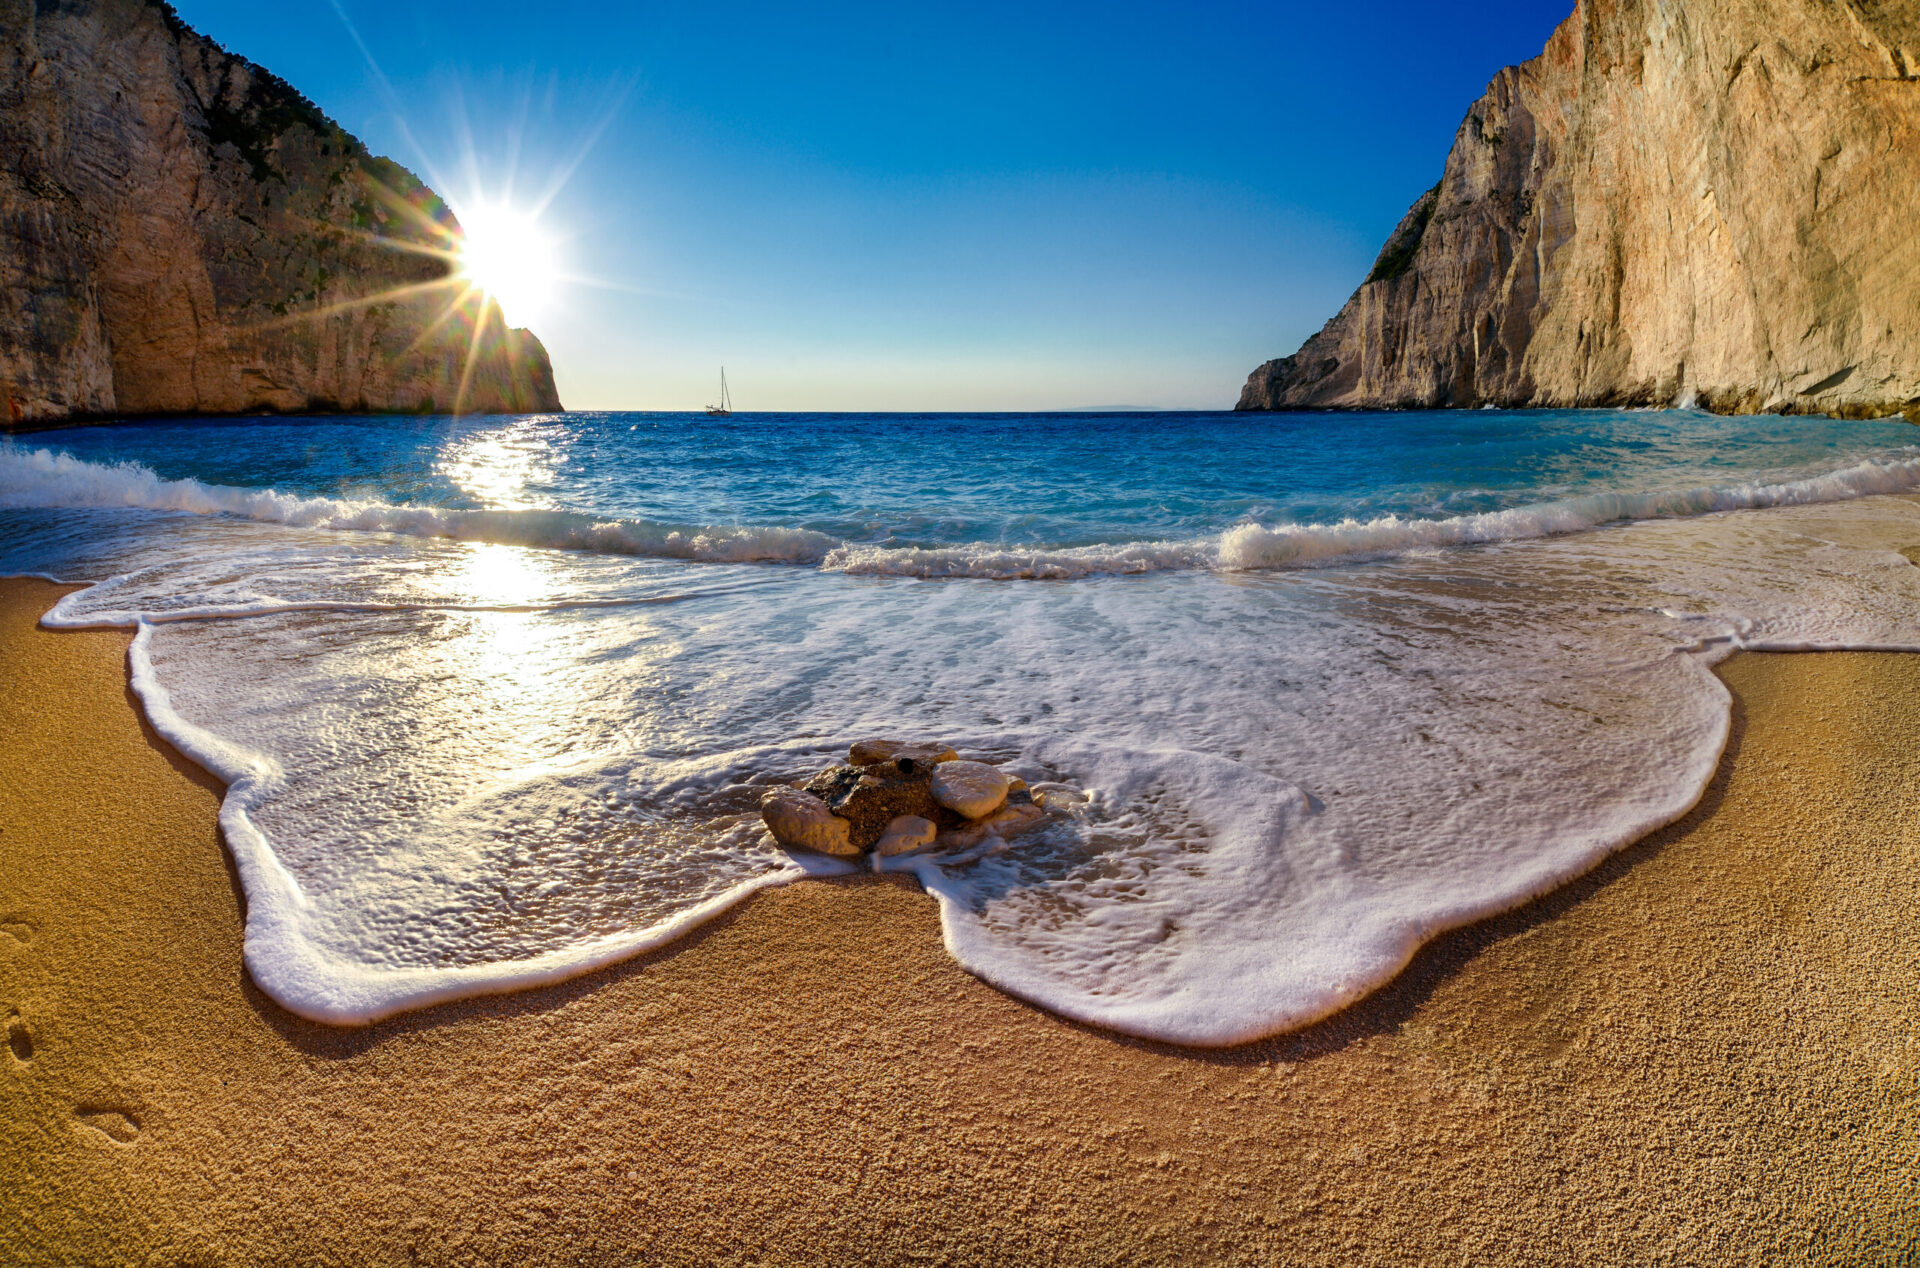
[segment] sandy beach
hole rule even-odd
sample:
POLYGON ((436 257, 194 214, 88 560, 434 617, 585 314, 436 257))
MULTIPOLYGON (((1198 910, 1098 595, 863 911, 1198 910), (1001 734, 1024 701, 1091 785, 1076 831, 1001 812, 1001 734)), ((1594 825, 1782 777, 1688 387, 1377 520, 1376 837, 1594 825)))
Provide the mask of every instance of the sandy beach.
POLYGON ((125 684, 126 633, 49 634, 33 624, 60 591, 45 582, 0 581, 0 996, 11 1051, 0 1054, 0 1258, 9 1263, 1468 1263, 1907 1263, 1920 1247, 1920 974, 1912 946, 1920 916, 1920 658, 1890 655, 1741 656, 1722 670, 1737 699, 1733 746, 1696 812, 1541 902, 1442 939, 1378 995, 1309 1031, 1219 1053, 1168 1049, 1065 1023, 976 982, 943 953, 934 903, 906 881, 809 883, 761 895, 674 947, 555 988, 447 1005, 360 1030, 329 1029, 292 1018, 251 987, 241 965, 242 898, 215 826, 219 787, 147 729, 125 684))

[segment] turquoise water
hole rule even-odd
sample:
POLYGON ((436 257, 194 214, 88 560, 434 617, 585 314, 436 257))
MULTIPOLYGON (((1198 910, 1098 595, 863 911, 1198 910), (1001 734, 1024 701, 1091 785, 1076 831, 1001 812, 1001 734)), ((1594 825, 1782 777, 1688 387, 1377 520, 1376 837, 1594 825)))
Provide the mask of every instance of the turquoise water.
POLYGON ((229 783, 222 824, 248 892, 247 965, 267 993, 301 1014, 347 1025, 452 996, 552 981, 665 942, 763 886, 829 878, 844 866, 781 851, 759 826, 758 797, 874 734, 939 738, 1027 777, 1084 789, 1090 804, 1028 837, 898 861, 939 899, 949 950, 996 985, 1079 1019, 1182 1043, 1229 1043, 1311 1021, 1386 980, 1426 938, 1549 889, 1693 804, 1718 762, 1730 708, 1710 666, 1737 648, 1920 647, 1920 574, 1900 551, 1920 544, 1920 436, 1909 425, 1647 411, 1384 415, 573 415, 527 418, 240 420, 85 428, 0 444, 0 570, 96 582, 49 613, 48 625, 134 628, 133 681, 155 726, 229 783))
POLYGON ((827 546, 1065 548, 1202 538, 1242 524, 1325 525, 1390 516, 1432 519, 1507 511, 1599 495, 1692 490, 1795 480, 1872 459, 1909 460, 1920 455, 1920 432, 1902 421, 1857 423, 1775 417, 1725 418, 1695 412, 1483 412, 1414 414, 818 415, 575 414, 522 420, 262 419, 124 426, 60 433, 50 446, 92 463, 139 463, 160 477, 348 500, 374 499, 409 507, 542 509, 667 526, 777 527, 818 533, 827 546))

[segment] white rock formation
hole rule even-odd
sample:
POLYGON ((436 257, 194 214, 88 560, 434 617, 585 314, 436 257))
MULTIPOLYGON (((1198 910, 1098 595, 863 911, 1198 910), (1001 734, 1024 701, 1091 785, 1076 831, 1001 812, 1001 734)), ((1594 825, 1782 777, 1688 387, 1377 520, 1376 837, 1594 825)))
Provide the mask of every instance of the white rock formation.
POLYGON ((1346 307, 1294 355, 1259 366, 1246 382, 1239 409, 1697 405, 1720 412, 1828 413, 1843 416, 1920 415, 1920 2, 1913 0, 1583 0, 1536 59, 1501 72, 1461 125, 1439 183, 1415 203, 1346 307))

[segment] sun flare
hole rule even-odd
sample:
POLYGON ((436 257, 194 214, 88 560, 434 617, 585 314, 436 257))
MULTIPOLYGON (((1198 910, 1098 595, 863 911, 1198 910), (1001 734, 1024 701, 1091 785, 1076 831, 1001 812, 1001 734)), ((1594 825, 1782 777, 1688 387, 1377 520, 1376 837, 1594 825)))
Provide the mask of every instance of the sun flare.
POLYGON ((458 250, 460 276, 497 305, 510 325, 529 325, 538 321, 553 299, 558 276, 558 262, 553 243, 531 215, 503 207, 483 204, 464 210, 460 216, 463 234, 458 250))

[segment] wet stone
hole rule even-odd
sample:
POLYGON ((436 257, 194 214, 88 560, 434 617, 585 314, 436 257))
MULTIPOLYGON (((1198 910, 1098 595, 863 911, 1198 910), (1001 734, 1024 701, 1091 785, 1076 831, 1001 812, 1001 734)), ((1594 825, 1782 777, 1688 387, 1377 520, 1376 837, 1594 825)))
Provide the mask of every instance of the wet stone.
POLYGON ((917 764, 921 763, 932 765, 957 759, 957 753, 949 746, 933 743, 875 739, 869 739, 852 744, 849 754, 849 763, 856 766, 866 766, 901 759, 911 759, 917 764))
POLYGON ((851 846, 861 852, 872 850, 891 821, 902 816, 917 816, 941 824, 954 822, 954 817, 936 802, 930 785, 936 766, 912 757, 902 757, 863 766, 837 766, 815 776, 806 786, 806 791, 823 801, 832 814, 848 822, 851 846))
POLYGON ((888 824, 874 849, 875 855, 889 857, 915 852, 933 843, 939 830, 931 820, 918 816, 900 816, 888 824))
POLYGON ((762 799, 761 810, 763 821, 781 845, 841 857, 856 857, 863 851, 850 842, 847 821, 833 815, 822 799, 807 792, 789 787, 771 789, 762 799))
POLYGON ((1046 783, 1033 786, 1031 796, 1034 802, 1050 812, 1066 814, 1079 814, 1089 804, 1089 799, 1085 793, 1069 785, 1058 783, 1046 783))
POLYGON ((939 804, 968 818, 978 820, 991 814, 1005 804, 1011 784, 1008 775, 993 766, 974 761, 953 761, 940 764, 933 771, 931 793, 939 804))
POLYGON ((1009 840, 1039 828, 1047 822, 1048 816, 1044 810, 1030 801, 1015 803, 1010 800, 1008 804, 980 823, 996 835, 1009 840))
POLYGON ((944 850, 970 849, 987 842, 992 838, 1005 843, 1044 826, 1052 820, 1045 810, 1030 802, 1010 803, 977 821, 966 822, 938 834, 936 845, 944 850))

